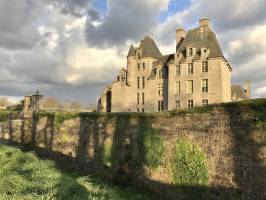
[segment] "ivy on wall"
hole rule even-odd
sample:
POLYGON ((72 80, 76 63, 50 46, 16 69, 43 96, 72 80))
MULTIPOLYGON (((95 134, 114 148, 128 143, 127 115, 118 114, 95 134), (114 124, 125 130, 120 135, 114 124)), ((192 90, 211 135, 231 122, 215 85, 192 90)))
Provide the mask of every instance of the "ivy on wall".
POLYGON ((161 139, 160 133, 156 130, 154 128, 143 133, 144 135, 144 140, 145 158, 145 164, 149 167, 153 169, 157 168, 158 167, 162 164, 164 156, 165 150, 165 145, 162 138, 161 139))
POLYGON ((188 141, 189 140, 183 139, 178 139, 174 147, 172 152, 171 165, 172 176, 173 180, 176 185, 185 185, 189 186, 189 185, 193 186, 197 185, 202 186, 207 185, 208 181, 208 173, 204 154, 199 148, 188 141))

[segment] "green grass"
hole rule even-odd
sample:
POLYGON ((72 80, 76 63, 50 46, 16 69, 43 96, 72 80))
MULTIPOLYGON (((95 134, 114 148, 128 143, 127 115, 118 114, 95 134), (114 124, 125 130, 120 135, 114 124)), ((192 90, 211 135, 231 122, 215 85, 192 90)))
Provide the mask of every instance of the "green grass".
POLYGON ((33 152, 22 152, 19 148, 11 147, 1 144, 0 145, 0 200, 50 200, 54 199, 59 200, 109 200, 147 200, 152 198, 132 188, 124 188, 122 189, 107 182, 102 181, 94 176, 79 176, 75 174, 70 174, 60 171, 52 161, 39 159, 33 152))

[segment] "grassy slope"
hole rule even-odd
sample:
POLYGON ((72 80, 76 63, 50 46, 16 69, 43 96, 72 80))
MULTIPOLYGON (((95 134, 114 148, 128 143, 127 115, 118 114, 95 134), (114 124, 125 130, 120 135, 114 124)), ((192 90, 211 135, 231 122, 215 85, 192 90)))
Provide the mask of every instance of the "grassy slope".
POLYGON ((105 200, 103 199, 114 200, 146 200, 151 199, 145 195, 147 194, 141 194, 131 188, 122 189, 100 180, 94 177, 86 176, 87 177, 82 177, 72 174, 68 174, 57 169, 54 162, 37 158, 35 154, 31 152, 27 153, 21 151, 20 149, 0 144, 0 200, 40 200, 46 200, 50 199, 63 200, 105 200))

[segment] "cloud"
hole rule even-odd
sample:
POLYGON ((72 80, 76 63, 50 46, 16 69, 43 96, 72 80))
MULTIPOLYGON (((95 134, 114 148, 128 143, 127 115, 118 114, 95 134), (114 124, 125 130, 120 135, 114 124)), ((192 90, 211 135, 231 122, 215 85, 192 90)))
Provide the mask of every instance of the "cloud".
POLYGON ((37 2, 33 0, 22 0, 18 1, 14 0, 8 1, 0 1, 0 46, 11 49, 15 49, 32 48, 38 40, 39 38, 38 32, 37 32, 35 23, 38 23, 41 18, 42 14, 43 16, 43 11, 37 2))
POLYGON ((144 1, 140 0, 108 0, 108 12, 107 16, 103 19, 99 25, 95 26, 91 20, 87 20, 87 31, 86 29, 88 44, 99 47, 103 47, 118 46, 123 45, 129 40, 136 41, 143 37, 146 31, 150 31, 155 26, 158 21, 158 18, 161 12, 167 9, 169 0, 148 0, 144 1))

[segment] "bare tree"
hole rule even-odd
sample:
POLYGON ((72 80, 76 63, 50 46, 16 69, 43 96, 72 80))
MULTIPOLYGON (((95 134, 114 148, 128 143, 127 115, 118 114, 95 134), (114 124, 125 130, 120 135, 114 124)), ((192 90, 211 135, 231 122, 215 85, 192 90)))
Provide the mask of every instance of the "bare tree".
POLYGON ((0 107, 5 107, 10 105, 10 102, 7 97, 1 97, 0 100, 0 107))
POLYGON ((42 107, 45 108, 59 108, 60 104, 60 101, 54 97, 45 97, 44 99, 43 97, 42 103, 42 107))
POLYGON ((74 101, 70 103, 70 109, 82 109, 82 107, 81 103, 77 101, 74 101))

